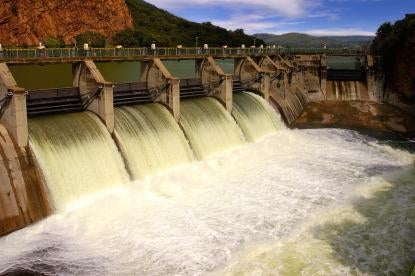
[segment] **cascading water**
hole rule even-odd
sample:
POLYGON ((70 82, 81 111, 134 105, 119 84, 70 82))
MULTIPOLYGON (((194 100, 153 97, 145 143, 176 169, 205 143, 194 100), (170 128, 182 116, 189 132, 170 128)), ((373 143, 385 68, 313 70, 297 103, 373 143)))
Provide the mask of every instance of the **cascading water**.
POLYGON ((369 100, 368 90, 364 83, 359 81, 327 81, 327 99, 330 100, 369 100))
POLYGON ((154 174, 158 171, 189 162, 193 160, 193 154, 183 133, 167 109, 161 105, 157 104, 144 104, 135 106, 116 108, 115 113, 115 133, 133 179, 138 179, 148 175, 154 174))
POLYGON ((255 141, 264 136, 272 133, 284 127, 283 123, 276 113, 263 98, 253 93, 245 92, 241 93, 237 93, 233 95, 233 107, 232 114, 243 132, 247 140, 251 142, 255 141))
POLYGON ((194 275, 224 275, 382 275, 409 275, 415 254, 415 197, 415 180, 414 155, 382 145, 352 131, 336 130, 289 130, 283 129, 268 137, 206 160, 185 165, 125 186, 125 192, 110 194, 81 209, 53 216, 37 224, 0 239, 0 275, 27 272, 49 275, 194 275))
POLYGON ((30 145, 45 178, 50 197, 55 209, 62 211, 72 203, 83 197, 92 195, 104 189, 124 184, 129 181, 129 177, 125 169, 124 164, 115 144, 105 127, 95 115, 86 112, 33 118, 29 120, 30 145))
POLYGON ((244 138, 239 128, 231 116, 218 101, 209 97, 181 101, 181 117, 180 122, 187 138, 198 159, 203 159, 211 155, 230 148, 239 146, 244 143, 244 138))

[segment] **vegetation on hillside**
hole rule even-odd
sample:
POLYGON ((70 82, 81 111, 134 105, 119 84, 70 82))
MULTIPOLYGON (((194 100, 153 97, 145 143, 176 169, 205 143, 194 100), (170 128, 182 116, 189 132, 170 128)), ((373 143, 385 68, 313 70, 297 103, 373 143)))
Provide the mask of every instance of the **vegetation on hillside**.
POLYGON ((62 38, 60 38, 48 37, 44 39, 44 45, 48 48, 60 48, 65 46, 65 44, 62 38))
POLYGON ((96 47, 98 48, 105 47, 106 43, 106 39, 102 34, 94 32, 87 32, 79 34, 75 38, 76 42, 78 47, 82 47, 82 45, 86 43, 89 44, 90 47, 96 47))
POLYGON ((393 24, 390 22, 386 22, 381 25, 378 30, 375 38, 372 44, 372 51, 377 54, 383 56, 383 62, 386 68, 392 68, 392 66, 395 62, 396 52, 403 46, 404 42, 408 36, 414 33, 415 29, 415 14, 408 15, 402 20, 397 21, 393 24))
POLYGON ((412 91, 399 91, 403 94, 407 93, 412 94, 412 100, 415 100, 415 71, 413 65, 415 60, 414 56, 415 48, 415 14, 408 14, 404 19, 394 22, 396 23, 387 22, 381 25, 378 30, 372 45, 372 51, 376 54, 382 56, 383 69, 384 69, 387 79, 387 84, 393 86, 399 90, 399 87, 405 87, 405 90, 414 90, 412 91), (397 82, 406 82, 408 81, 412 81, 412 83, 399 83, 397 82))
MULTIPOLYGON (((134 29, 125 30, 117 34, 113 38, 113 44, 119 44, 131 47, 135 46, 142 47, 147 47, 153 42, 160 46, 168 46, 173 47, 180 45, 191 47, 195 46, 197 41, 199 47, 206 43, 211 47, 227 45, 230 47, 235 47, 245 43, 248 46, 253 45, 254 41, 254 37, 245 34, 241 28, 234 31, 229 31, 223 28, 214 25, 209 22, 203 23, 195 23, 176 16, 164 10, 158 8, 142 0, 125 0, 128 6, 134 21, 134 29)), ((257 44, 265 44, 263 40, 257 39, 257 44)))
POLYGON ((325 36, 321 37, 313 36, 305 34, 297 33, 288 33, 280 35, 266 34, 254 34, 255 37, 262 39, 269 45, 278 45, 286 47, 301 48, 301 47, 308 48, 321 48, 325 45, 329 48, 341 48, 345 47, 352 48, 366 48, 370 43, 373 37, 369 36, 325 36))

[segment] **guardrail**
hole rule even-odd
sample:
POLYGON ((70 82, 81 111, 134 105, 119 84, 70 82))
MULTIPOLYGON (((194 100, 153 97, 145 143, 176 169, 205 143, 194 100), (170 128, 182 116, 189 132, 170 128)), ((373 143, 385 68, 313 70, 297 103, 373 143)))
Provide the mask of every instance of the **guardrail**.
POLYGON ((211 48, 207 49, 199 48, 158 48, 154 49, 148 48, 91 48, 87 50, 72 48, 56 48, 34 49, 3 49, 0 52, 0 60, 27 59, 69 58, 102 57, 147 57, 151 56, 160 57, 201 56, 206 55, 227 57, 228 56, 256 56, 282 54, 316 54, 339 55, 365 55, 369 53, 360 50, 338 49, 306 48, 211 48))

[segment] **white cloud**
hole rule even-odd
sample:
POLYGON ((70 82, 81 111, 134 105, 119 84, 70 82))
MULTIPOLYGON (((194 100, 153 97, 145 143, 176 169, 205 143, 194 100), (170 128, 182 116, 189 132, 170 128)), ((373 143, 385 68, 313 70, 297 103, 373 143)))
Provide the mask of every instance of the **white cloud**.
POLYGON ((186 8, 186 6, 194 6, 198 5, 207 6, 218 6, 232 9, 236 10, 240 8, 258 9, 267 10, 270 12, 276 13, 279 15, 289 17, 297 17, 306 14, 309 8, 315 6, 319 1, 295 0, 191 0, 193 1, 185 0, 149 0, 149 2, 159 7, 167 9, 172 8, 178 9, 181 8, 186 8))
POLYGON ((310 35, 319 36, 339 36, 358 35, 369 36, 373 36, 376 34, 373 32, 367 31, 359 29, 353 28, 346 28, 344 29, 323 29, 303 30, 302 32, 310 35))
POLYGON ((279 20, 277 21, 266 18, 259 15, 251 14, 253 15, 234 15, 230 18, 221 20, 213 20, 212 23, 230 30, 234 30, 240 28, 244 29, 245 32, 249 34, 258 33, 268 32, 272 32, 278 29, 285 28, 288 26, 296 25, 304 22, 292 21, 285 21, 279 20))
MULTIPOLYGON (((247 34, 260 33, 267 33, 280 34, 290 32, 298 32, 318 36, 333 35, 337 36, 354 35, 374 35, 374 32, 367 31, 356 28, 347 28, 307 29, 304 25, 309 19, 324 18, 332 22, 340 19, 341 11, 334 7, 328 8, 323 0, 191 0, 146 0, 158 7, 170 10, 177 10, 197 7, 201 9, 205 7, 212 7, 221 11, 227 11, 229 16, 215 16, 215 14, 209 14, 197 21, 210 21, 214 24, 230 30, 244 29, 247 34)), ((351 0, 330 0, 328 1, 342 2, 351 0)), ((354 0, 357 1, 381 1, 379 0, 354 0)), ((312 28, 312 26, 307 27, 312 28)))

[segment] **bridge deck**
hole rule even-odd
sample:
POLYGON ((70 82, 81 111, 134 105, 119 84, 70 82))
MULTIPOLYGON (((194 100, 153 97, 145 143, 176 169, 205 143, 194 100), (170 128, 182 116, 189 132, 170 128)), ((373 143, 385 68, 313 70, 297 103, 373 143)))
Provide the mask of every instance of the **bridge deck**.
POLYGON ((46 63, 73 63, 82 61, 86 59, 91 59, 98 62, 117 61, 144 61, 159 58, 165 60, 174 59, 172 60, 183 59, 199 59, 211 56, 222 59, 243 57, 247 56, 284 55, 290 54, 291 55, 321 55, 346 56, 363 56, 369 53, 353 50, 337 49, 333 49, 281 48, 248 48, 244 49, 240 48, 211 48, 207 49, 195 48, 184 48, 180 49, 174 48, 158 48, 154 50, 147 48, 123 48, 119 49, 113 48, 92 48, 88 51, 71 48, 49 49, 3 49, 0 52, 0 62, 5 62, 11 64, 46 63))
POLYGON ((329 69, 327 72, 327 80, 340 81, 360 81, 365 79, 366 77, 366 72, 363 70, 340 69, 329 69))

